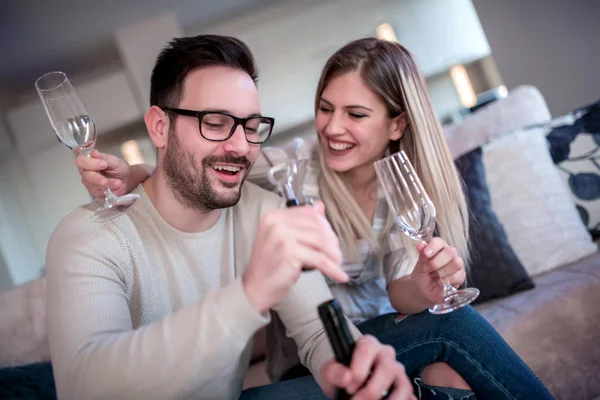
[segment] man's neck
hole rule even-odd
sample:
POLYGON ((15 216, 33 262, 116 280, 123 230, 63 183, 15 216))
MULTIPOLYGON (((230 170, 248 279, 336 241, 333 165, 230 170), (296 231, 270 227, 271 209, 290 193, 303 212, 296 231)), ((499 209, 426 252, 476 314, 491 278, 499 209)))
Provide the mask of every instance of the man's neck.
POLYGON ((202 211, 184 206, 176 197, 172 190, 168 185, 163 172, 158 167, 153 175, 148 178, 143 184, 145 190, 149 198, 163 219, 169 224, 180 231, 192 233, 205 231, 211 228, 218 220, 220 216, 221 210, 202 211))

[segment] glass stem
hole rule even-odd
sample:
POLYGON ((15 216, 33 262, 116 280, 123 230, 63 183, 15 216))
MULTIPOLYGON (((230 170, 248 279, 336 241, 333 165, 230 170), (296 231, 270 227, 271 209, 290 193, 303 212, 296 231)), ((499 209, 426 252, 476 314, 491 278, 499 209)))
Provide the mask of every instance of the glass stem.
POLYGON ((451 285, 450 284, 448 281, 449 280, 444 279, 444 295, 446 298, 454 295, 457 293, 457 289, 451 285))
MULTIPOLYGON (((111 208, 117 198, 114 194, 110 189, 108 185, 107 185, 104 191, 105 198, 104 207, 105 208, 111 208)), ((82 147, 80 150, 83 155, 87 157, 91 158, 91 152, 93 151, 93 147, 82 147)))
MULTIPOLYGON (((444 286, 444 297, 447 298, 454 295, 458 292, 457 289, 452 286, 442 273, 441 271, 438 271, 438 273, 443 282, 444 286)), ((428 244, 428 242, 432 239, 433 235, 431 234, 427 234, 422 240, 423 243, 428 244)))
POLYGON ((108 185, 104 191, 105 198, 104 207, 106 208, 111 208, 117 196, 113 194, 108 185))

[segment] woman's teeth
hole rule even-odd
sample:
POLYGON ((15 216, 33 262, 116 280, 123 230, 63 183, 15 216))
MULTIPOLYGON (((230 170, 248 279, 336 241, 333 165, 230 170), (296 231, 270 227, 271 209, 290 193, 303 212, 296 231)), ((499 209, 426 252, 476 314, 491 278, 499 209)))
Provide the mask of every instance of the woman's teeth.
POLYGON ((340 151, 348 149, 354 147, 354 145, 353 144, 341 143, 337 143, 329 142, 329 147, 334 150, 340 151))

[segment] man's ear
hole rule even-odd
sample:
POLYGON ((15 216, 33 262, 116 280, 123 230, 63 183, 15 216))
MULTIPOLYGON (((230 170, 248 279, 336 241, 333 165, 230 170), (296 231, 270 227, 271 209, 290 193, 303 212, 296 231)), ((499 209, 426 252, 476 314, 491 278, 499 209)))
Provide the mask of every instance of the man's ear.
POLYGON ((392 119, 390 127, 390 141, 396 141, 402 138, 406 130, 408 123, 406 112, 402 112, 397 116, 392 119))
POLYGON ((168 141, 168 137, 170 124, 170 118, 163 110, 156 106, 153 106, 145 113, 144 120, 150 137, 155 146, 159 149, 165 148, 168 141))

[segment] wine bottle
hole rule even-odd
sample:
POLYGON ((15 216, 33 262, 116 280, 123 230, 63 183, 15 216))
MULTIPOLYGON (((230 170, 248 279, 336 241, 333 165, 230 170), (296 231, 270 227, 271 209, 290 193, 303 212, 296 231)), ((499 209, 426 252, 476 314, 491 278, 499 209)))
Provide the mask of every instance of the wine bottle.
MULTIPOLYGON (((324 325, 328 338, 333 349, 336 361, 346 366, 350 366, 352 360, 352 356, 355 346, 355 342, 351 334, 343 312, 341 306, 337 300, 333 299, 321 304, 318 308, 318 313, 324 325)), ((349 400, 352 396, 343 389, 338 389, 335 398, 337 400, 349 400)), ((393 384, 387 392, 382 396, 382 400, 388 398, 390 393, 395 389, 393 384)))
MULTIPOLYGON (((337 300, 333 299, 322 304, 318 308, 318 312, 326 330, 327 335, 334 352, 336 360, 343 365, 350 366, 355 343, 349 329, 341 307, 337 300)), ((336 394, 335 400, 348 400, 352 397, 343 389, 339 389, 336 394)))

